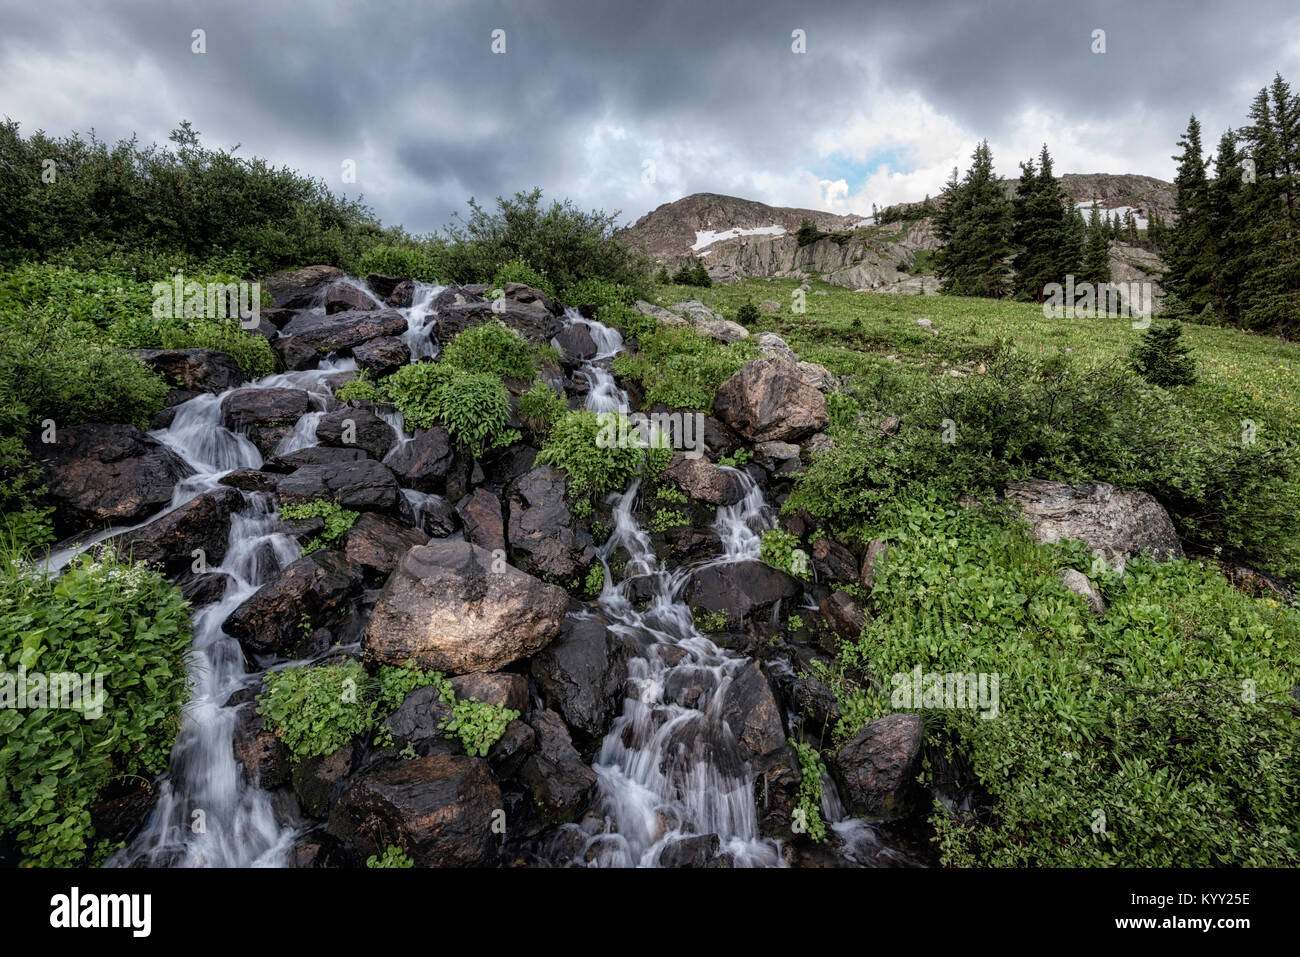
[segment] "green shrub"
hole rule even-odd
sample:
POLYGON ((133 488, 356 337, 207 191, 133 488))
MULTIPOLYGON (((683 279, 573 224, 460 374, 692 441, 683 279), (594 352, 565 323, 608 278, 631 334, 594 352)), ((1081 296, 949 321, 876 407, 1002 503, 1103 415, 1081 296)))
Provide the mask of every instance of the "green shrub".
POLYGON ((517 407, 518 417, 534 434, 542 436, 548 435, 555 424, 567 410, 567 405, 563 398, 544 382, 538 380, 529 391, 520 396, 517 407))
POLYGON ((358 258, 355 271, 357 275, 367 275, 372 273, 433 284, 439 282, 439 267, 435 258, 418 248, 380 244, 369 249, 358 258))
MULTIPOLYGON (((189 607, 179 591, 156 572, 104 552, 96 559, 79 556, 61 577, 39 575, 7 558, 0 580, 0 680, 8 684, 21 666, 26 672, 95 674, 103 677, 102 715, 87 720, 96 709, 93 694, 85 709, 15 707, 12 698, 0 710, 0 835, 17 849, 23 864, 42 867, 84 865, 92 832, 90 809, 106 786, 129 776, 150 779, 165 768, 178 728, 187 691, 186 656, 192 638, 189 607)), ((0 697, 15 689, 0 685, 0 697)))
POLYGON ((498 267, 489 284, 494 289, 504 289, 508 283, 519 283, 541 290, 551 297, 555 297, 555 288, 548 278, 542 273, 534 269, 526 262, 522 260, 514 260, 502 264, 498 267))
POLYGON ((330 754, 370 728, 376 719, 376 701, 368 692, 369 678, 357 661, 319 666, 296 666, 268 673, 265 680, 266 690, 259 698, 259 707, 296 762, 314 756, 330 754))
POLYGON ((618 305, 631 306, 636 300, 635 291, 630 287, 589 277, 564 289, 559 297, 560 301, 567 306, 590 306, 596 308, 598 316, 603 316, 602 310, 618 305))
POLYGON ((397 845, 387 845, 382 856, 374 855, 369 856, 366 861, 366 868, 394 868, 405 869, 414 867, 414 861, 397 845))
POLYGON ((660 326, 638 339, 637 354, 620 353, 613 362, 616 374, 638 380, 646 390, 645 405, 650 406, 661 402, 675 409, 710 412, 718 387, 757 354, 757 348, 748 338, 724 347, 688 327, 660 326))
POLYGON ((473 756, 484 757, 505 731, 510 722, 520 716, 518 711, 473 699, 456 699, 449 683, 444 686, 443 699, 452 709, 451 716, 443 721, 440 727, 448 738, 454 736, 459 738, 467 753, 473 756))
POLYGON ((588 598, 594 599, 599 596, 604 587, 606 578, 604 566, 598 562, 592 565, 587 574, 584 583, 584 592, 588 598))
POLYGON ((646 316, 630 306, 614 303, 601 308, 598 312, 598 318, 603 323, 619 329, 626 339, 640 339, 652 333, 659 328, 658 320, 650 316, 646 316))
POLYGON ((672 449, 652 449, 640 444, 637 430, 626 418, 616 413, 598 413, 588 410, 569 411, 556 423, 537 458, 538 463, 552 465, 565 471, 569 478, 569 494, 576 498, 581 496, 596 497, 615 490, 621 491, 640 474, 658 474, 667 464, 662 453, 667 452, 667 459, 671 459, 672 449), (619 441, 620 434, 627 437, 626 441, 619 441))
POLYGON ((800 768, 800 782, 795 811, 801 816, 803 829, 814 842, 823 843, 827 838, 825 823, 821 816, 822 783, 823 765, 818 751, 811 746, 791 739, 790 743, 794 749, 800 768))
POLYGON ((913 710, 923 713, 929 747, 964 756, 989 800, 971 816, 937 808, 933 819, 945 863, 961 865, 1174 867, 1295 866, 1300 860, 1300 844, 1292 817, 1300 787, 1300 706, 1290 695, 1300 643, 1300 611, 1238 593, 1217 571, 1192 562, 1131 559, 1122 575, 1106 572, 1094 578, 1109 606, 1100 618, 1056 579, 1060 567, 1088 568, 1089 555, 1080 543, 1037 546, 1020 523, 1008 523, 993 509, 968 510, 930 498, 900 498, 883 513, 877 532, 890 546, 867 605, 871 616, 859 640, 841 646, 842 673, 876 675, 885 691, 841 692, 842 712, 854 716, 837 729, 837 741, 850 736, 866 721, 890 711, 913 710), (994 709, 941 707, 894 697, 917 667, 922 674, 999 676, 994 709))
POLYGON ((335 397, 340 401, 348 403, 359 401, 379 402, 387 400, 381 387, 369 378, 366 371, 362 370, 357 377, 349 381, 335 391, 335 397))
POLYGON ((1176 319, 1168 322, 1154 324, 1143 332, 1130 352, 1130 363, 1142 378, 1153 385, 1168 387, 1194 384, 1196 380, 1196 365, 1189 346, 1182 339, 1183 327, 1176 319))
POLYGON ((148 286, 114 271, 76 270, 62 266, 28 263, 0 275, 0 310, 40 308, 51 319, 90 324, 105 330, 115 322, 150 314, 153 300, 148 286))
POLYGON ((408 428, 428 429, 440 424, 446 426, 453 440, 468 447, 476 457, 489 449, 511 444, 520 438, 519 433, 507 427, 510 408, 507 390, 498 378, 492 374, 467 372, 444 363, 419 363, 405 366, 384 380, 385 391, 400 412, 408 428))
POLYGON ((343 509, 338 503, 321 499, 307 502, 281 504, 280 519, 291 520, 304 520, 318 517, 323 519, 325 524, 323 531, 304 546, 301 551, 305 555, 320 549, 331 549, 338 546, 342 538, 351 528, 359 516, 357 512, 343 509))
POLYGON ((498 320, 479 324, 460 332, 443 350, 440 363, 473 373, 485 373, 502 378, 529 380, 537 374, 537 355, 535 349, 516 332, 498 320))
POLYGON ((761 318, 760 310, 749 300, 748 300, 738 308, 736 316, 736 321, 743 326, 749 326, 758 323, 761 318))

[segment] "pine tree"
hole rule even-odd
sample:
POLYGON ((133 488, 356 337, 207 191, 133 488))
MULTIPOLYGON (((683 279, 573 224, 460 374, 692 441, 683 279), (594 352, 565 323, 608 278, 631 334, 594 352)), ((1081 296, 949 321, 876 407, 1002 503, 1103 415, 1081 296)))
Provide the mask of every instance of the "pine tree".
POLYGON ((1097 284, 1110 282, 1109 251, 1109 230, 1102 220, 1098 203, 1094 197, 1089 216, 1086 245, 1081 268, 1081 280, 1097 284))
POLYGON ((1236 147, 1237 138, 1233 130, 1228 129, 1221 137, 1214 163, 1215 176, 1208 185, 1208 210, 1210 238, 1214 248, 1214 271, 1210 288, 1213 311, 1219 315, 1232 320, 1239 317, 1241 287, 1248 264, 1249 241, 1242 233, 1241 207, 1243 183, 1241 158, 1236 147))
POLYGON ((1174 183, 1177 221, 1168 231, 1167 246, 1164 257, 1166 266, 1162 281, 1167 297, 1166 304, 1169 311, 1194 316, 1201 314, 1212 298, 1211 287, 1216 266, 1209 218, 1209 190, 1201 142, 1200 124, 1193 114, 1183 137, 1177 141, 1183 152, 1174 158, 1179 164, 1174 183))
POLYGON ((1022 165, 1022 173, 1012 205, 1011 241, 1018 250, 1012 265, 1015 271, 1014 295, 1019 299, 1042 301, 1047 283, 1063 283, 1066 273, 1073 272, 1078 250, 1073 244, 1069 216, 1059 180, 1054 176, 1050 154, 1045 144, 1039 154, 1037 173, 1033 159, 1022 165))
POLYGON ((987 141, 982 141, 973 153, 972 165, 959 184, 955 169, 945 189, 945 201, 936 218, 935 226, 940 245, 934 256, 943 291, 949 294, 1003 298, 1011 289, 1011 276, 1007 261, 1013 250, 1009 238, 1011 223, 1011 205, 1000 182, 994 173, 992 156, 987 141))
POLYGON ((1191 350, 1182 339, 1183 328, 1177 320, 1155 324, 1145 330, 1130 351, 1130 364, 1147 382, 1164 387, 1192 384, 1196 381, 1195 361, 1191 356, 1191 350))
POLYGON ((712 280, 702 258, 696 258, 695 265, 693 271, 693 285, 707 288, 712 286, 712 280))
POLYGON ((1126 209, 1123 223, 1124 237, 1127 242, 1136 243, 1138 239, 1138 234, 1136 222, 1132 209, 1126 209))

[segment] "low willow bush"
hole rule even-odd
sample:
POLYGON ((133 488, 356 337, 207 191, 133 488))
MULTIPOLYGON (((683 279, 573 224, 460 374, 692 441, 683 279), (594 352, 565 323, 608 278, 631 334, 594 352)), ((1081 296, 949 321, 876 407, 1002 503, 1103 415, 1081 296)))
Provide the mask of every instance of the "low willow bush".
POLYGON ((373 247, 360 256, 356 264, 356 274, 364 276, 372 273, 429 283, 438 283, 441 270, 436 257, 418 248, 381 244, 373 247))
POLYGON ((718 387, 757 354, 757 347, 748 339, 724 346, 688 327, 658 326, 638 338, 638 350, 635 354, 621 353, 614 359, 614 370, 618 375, 636 379, 645 389, 645 405, 649 407, 662 402, 676 409, 710 412, 718 387))
POLYGON ((508 283, 519 283, 542 291, 551 297, 555 297, 555 287, 545 274, 535 269, 522 259, 516 259, 502 264, 495 272, 488 284, 494 289, 504 289, 508 283))
POLYGON ((100 861, 105 849, 92 847, 91 808, 108 785, 129 777, 151 779, 163 770, 179 727, 187 689, 186 656, 192 637, 189 608, 180 591, 154 570, 122 560, 107 549, 95 560, 83 555, 60 577, 38 576, 9 555, 0 566, 0 784, 0 846, 16 850, 19 863, 29 866, 79 866, 100 861), (95 675, 102 678, 102 701, 96 702, 94 693, 81 696, 82 708, 46 707, 19 707, 15 698, 20 667, 25 673, 95 675))
POLYGON ((967 510, 932 497, 901 499, 884 511, 875 532, 890 545, 867 604, 872 617, 859 638, 840 648, 842 722, 834 736, 843 742, 868 720, 898 709, 923 713, 929 746, 965 755, 988 801, 966 815, 937 806, 932 820, 944 863, 962 866, 1297 866, 1300 854, 1294 811, 1300 798, 1300 704, 1290 695, 1300 654, 1300 610, 1237 593, 1217 571, 1189 561, 1130 560, 1124 573, 1093 576, 1110 608, 1100 619, 1056 579, 1060 567, 1090 568, 1082 543, 1036 546, 1024 527, 989 509, 967 510), (894 675, 910 676, 917 667, 922 673, 997 675, 995 708, 932 707, 942 701, 893 701, 894 675), (884 685, 871 691, 867 672, 884 685))
POLYGON ((884 505, 917 485, 950 494, 998 492, 1009 481, 1035 477, 1069 482, 1107 481, 1121 488, 1150 491, 1168 508, 1182 538, 1205 549, 1218 547, 1266 570, 1292 577, 1300 574, 1300 450, 1284 438, 1244 444, 1239 434, 1216 434, 1163 389, 1150 387, 1121 364, 1089 365, 1060 356, 1042 360, 1005 349, 989 360, 987 373, 957 379, 940 377, 892 394, 888 410, 902 421, 895 435, 859 426, 844 400, 837 400, 833 449, 815 456, 784 507, 790 510, 803 508, 847 533, 872 520, 884 505))

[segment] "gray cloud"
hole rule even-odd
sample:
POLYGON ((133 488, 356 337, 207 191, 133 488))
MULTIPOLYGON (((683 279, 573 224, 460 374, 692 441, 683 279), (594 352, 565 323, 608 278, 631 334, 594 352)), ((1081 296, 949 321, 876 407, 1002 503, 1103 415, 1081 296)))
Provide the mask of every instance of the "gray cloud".
POLYGON ((1299 20, 1288 2, 1192 4, 1111 0, 1067 5, 1040 2, 698 2, 620 3, 591 0, 428 3, 259 3, 17 4, 0 4, 0 67, 7 79, 2 113, 56 135, 93 126, 101 136, 163 140, 180 118, 191 119, 207 141, 303 169, 339 188, 342 160, 356 160, 359 189, 384 220, 423 232, 444 223, 470 194, 483 199, 536 185, 589 207, 621 208, 628 219, 690 191, 712 190, 802 206, 837 160, 847 164, 851 201, 870 205, 858 167, 891 142, 925 169, 890 189, 919 189, 979 137, 989 137, 1005 172, 1043 137, 1052 145, 1061 169, 1087 171, 1096 163, 1121 171, 1169 175, 1174 142, 1192 111, 1203 117, 1209 146, 1224 124, 1240 124, 1251 94, 1277 71, 1300 81, 1299 20), (807 55, 792 55, 790 34, 795 27, 807 31, 807 55), (506 29, 507 54, 490 53, 490 30, 506 29), (1094 28, 1106 30, 1106 55, 1089 51, 1094 28), (193 29, 206 30, 207 54, 190 52, 193 29), (944 141, 934 157, 915 159, 934 140, 944 141), (642 181, 647 159, 655 163, 655 182, 642 181), (915 128, 922 116, 931 116, 933 131, 915 128))

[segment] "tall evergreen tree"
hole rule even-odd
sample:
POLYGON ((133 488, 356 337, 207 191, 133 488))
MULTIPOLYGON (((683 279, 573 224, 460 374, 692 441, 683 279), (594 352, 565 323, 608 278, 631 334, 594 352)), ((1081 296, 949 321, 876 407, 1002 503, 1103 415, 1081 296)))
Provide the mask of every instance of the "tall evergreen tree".
POLYGON ((1046 284, 1063 282, 1066 273, 1072 272, 1077 258, 1077 247, 1071 247, 1071 228, 1065 201, 1059 181, 1054 175, 1051 156, 1045 143, 1039 154, 1037 173, 1032 159, 1022 165, 1022 174, 1012 206, 1011 240, 1018 250, 1012 264, 1015 271, 1014 294, 1017 299, 1043 301, 1046 284))
POLYGON ((940 245, 934 257, 943 292, 951 294, 1003 298, 1011 290, 1011 275, 1007 261, 1013 251, 1010 241, 1011 205, 1001 183, 994 173, 992 156, 987 141, 982 141, 972 155, 972 165, 959 184, 955 170, 945 189, 945 202, 936 217, 935 226, 940 245))
POLYGON ((1239 316, 1241 287, 1248 264, 1249 241, 1242 228, 1245 224, 1242 218, 1243 180, 1242 158, 1237 149, 1237 136, 1231 128, 1221 136, 1214 162, 1214 178, 1208 183, 1208 205, 1209 233, 1214 251, 1213 259, 1214 269, 1210 287, 1212 306, 1218 316, 1233 319, 1239 316))
POLYGON ((1110 236, 1108 228, 1101 218, 1098 202, 1094 197, 1089 216, 1086 245, 1081 268, 1081 281, 1096 283, 1110 282, 1109 251, 1110 236))
POLYGON ((1168 232, 1163 283, 1166 294, 1176 301, 1176 309, 1169 310, 1197 317, 1210 302, 1215 263, 1209 211, 1209 189, 1201 141, 1201 131, 1199 123, 1193 114, 1184 135, 1177 141, 1183 152, 1173 157, 1179 164, 1174 183, 1177 221, 1168 232))

